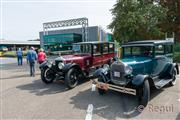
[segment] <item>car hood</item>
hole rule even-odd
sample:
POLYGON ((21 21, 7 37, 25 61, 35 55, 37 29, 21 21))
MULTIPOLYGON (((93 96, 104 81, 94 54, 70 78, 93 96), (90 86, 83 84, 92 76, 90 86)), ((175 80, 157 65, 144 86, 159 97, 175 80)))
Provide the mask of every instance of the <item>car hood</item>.
POLYGON ((123 57, 122 62, 129 65, 140 64, 150 62, 152 61, 152 58, 148 57, 136 57, 132 56, 134 57, 130 57, 124 58, 123 57))
POLYGON ((133 75, 142 74, 146 74, 150 73, 152 65, 152 58, 150 57, 141 57, 137 56, 139 57, 133 57, 123 58, 122 61, 123 63, 127 64, 127 65, 132 67, 133 69, 133 73, 132 73, 133 75))

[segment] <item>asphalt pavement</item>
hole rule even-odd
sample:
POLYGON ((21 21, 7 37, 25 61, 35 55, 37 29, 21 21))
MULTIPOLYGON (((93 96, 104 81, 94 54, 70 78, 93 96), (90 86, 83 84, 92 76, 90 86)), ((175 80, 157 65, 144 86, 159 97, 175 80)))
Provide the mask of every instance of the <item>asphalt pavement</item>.
POLYGON ((142 111, 141 106, 138 106, 137 98, 133 96, 119 93, 114 91, 108 91, 104 96, 100 96, 97 91, 91 91, 91 81, 87 80, 82 81, 76 88, 69 90, 65 87, 64 83, 60 81, 57 81, 51 84, 47 85, 42 82, 40 78, 40 72, 37 64, 36 69, 36 77, 30 77, 29 72, 29 66, 27 65, 25 59, 23 66, 17 66, 16 59, 12 58, 0 58, 1 62, 0 86, 1 98, 1 120, 11 119, 28 120, 34 119, 59 120, 83 120, 87 119, 98 120, 102 120, 106 119, 110 120, 129 119, 165 119, 180 120, 180 74, 177 78, 177 82, 176 85, 172 87, 166 86, 160 90, 155 90, 151 92, 151 98, 147 107, 142 111))

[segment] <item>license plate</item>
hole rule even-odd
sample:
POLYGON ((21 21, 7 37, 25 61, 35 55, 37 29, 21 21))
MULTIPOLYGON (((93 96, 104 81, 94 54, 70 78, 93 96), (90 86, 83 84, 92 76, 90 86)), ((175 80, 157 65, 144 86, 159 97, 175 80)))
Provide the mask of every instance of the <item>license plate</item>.
POLYGON ((116 72, 115 70, 114 75, 116 77, 120 77, 120 72, 116 72))

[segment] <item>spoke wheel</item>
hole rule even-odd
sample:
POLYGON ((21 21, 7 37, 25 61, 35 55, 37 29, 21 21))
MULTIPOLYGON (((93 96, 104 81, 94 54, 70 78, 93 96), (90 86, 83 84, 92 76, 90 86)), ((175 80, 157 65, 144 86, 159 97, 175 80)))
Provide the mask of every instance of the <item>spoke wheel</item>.
POLYGON ((49 84, 47 83, 52 83, 55 77, 53 76, 55 76, 53 72, 50 68, 45 68, 47 69, 43 69, 41 72, 41 78, 44 83, 49 84))
POLYGON ((77 70, 73 68, 71 68, 67 73, 65 77, 65 83, 67 86, 67 87, 71 89, 77 86, 79 78, 79 74, 78 70, 77 70))

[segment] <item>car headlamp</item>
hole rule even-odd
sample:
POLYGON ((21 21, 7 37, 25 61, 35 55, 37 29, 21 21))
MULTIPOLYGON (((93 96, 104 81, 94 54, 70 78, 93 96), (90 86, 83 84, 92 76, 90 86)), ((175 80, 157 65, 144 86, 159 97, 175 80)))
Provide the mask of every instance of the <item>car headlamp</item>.
POLYGON ((125 74, 131 74, 133 70, 131 66, 125 66, 125 74))
POLYGON ((107 74, 110 69, 110 66, 108 64, 104 64, 103 66, 104 74, 107 74))
POLYGON ((59 61, 58 67, 59 69, 63 69, 64 65, 64 63, 60 62, 59 61))

